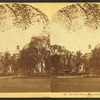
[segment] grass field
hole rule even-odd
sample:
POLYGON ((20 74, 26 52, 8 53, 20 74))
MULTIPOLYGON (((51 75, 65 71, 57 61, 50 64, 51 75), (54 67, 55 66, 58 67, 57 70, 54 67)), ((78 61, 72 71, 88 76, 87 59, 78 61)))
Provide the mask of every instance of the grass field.
POLYGON ((8 78, 0 79, 0 90, 1 94, 3 91, 4 93, 7 92, 100 92, 100 80, 99 76, 98 78, 94 77, 96 78, 90 77, 86 78, 82 77, 84 78, 51 78, 53 79, 47 78, 8 78))
POLYGON ((0 92, 50 92, 51 90, 51 86, 50 88, 51 84, 51 80, 48 78, 49 79, 45 78, 39 79, 40 78, 36 79, 37 78, 31 79, 33 78, 29 79, 31 78, 13 78, 9 79, 10 78, 6 79, 0 79, 0 92))
POLYGON ((100 77, 96 78, 95 78, 89 77, 91 78, 61 78, 52 80, 52 90, 50 91, 55 92, 100 92, 100 77))

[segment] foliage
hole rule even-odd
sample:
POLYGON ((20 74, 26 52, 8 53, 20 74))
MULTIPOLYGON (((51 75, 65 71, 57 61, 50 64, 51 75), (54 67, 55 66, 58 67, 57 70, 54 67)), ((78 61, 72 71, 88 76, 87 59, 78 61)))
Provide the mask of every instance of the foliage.
POLYGON ((34 69, 37 70, 39 70, 38 65, 39 63, 41 66, 41 71, 43 71, 43 67, 46 67, 42 65, 44 64, 42 63, 46 63, 44 62, 48 60, 46 59, 50 60, 48 59, 49 53, 49 40, 45 37, 33 37, 31 41, 27 46, 27 48, 23 49, 20 54, 19 63, 19 65, 23 71, 24 68, 24 72, 28 73, 26 74, 30 73, 34 73, 31 71, 34 71, 34 69))
POLYGON ((90 59, 90 63, 92 72, 95 74, 100 74, 100 47, 97 48, 96 48, 92 51, 92 55, 90 59))

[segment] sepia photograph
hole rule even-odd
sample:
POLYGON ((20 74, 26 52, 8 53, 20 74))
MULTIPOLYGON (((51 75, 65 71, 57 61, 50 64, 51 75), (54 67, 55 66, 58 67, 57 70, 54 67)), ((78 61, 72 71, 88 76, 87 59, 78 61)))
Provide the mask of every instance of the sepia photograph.
POLYGON ((100 92, 100 34, 100 3, 0 3, 0 93, 38 93, 66 93, 73 92, 71 93, 92 92, 100 92))

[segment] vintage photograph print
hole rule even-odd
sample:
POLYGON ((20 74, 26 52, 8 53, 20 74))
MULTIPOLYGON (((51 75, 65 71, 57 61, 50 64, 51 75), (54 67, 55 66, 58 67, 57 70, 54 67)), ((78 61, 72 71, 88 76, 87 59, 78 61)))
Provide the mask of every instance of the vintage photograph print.
POLYGON ((65 93, 72 92, 100 92, 100 4, 98 3, 0 3, 0 93, 21 93, 19 92, 28 93, 32 92, 36 93, 40 92, 45 93, 54 93, 54 92, 58 93, 67 92, 65 93))

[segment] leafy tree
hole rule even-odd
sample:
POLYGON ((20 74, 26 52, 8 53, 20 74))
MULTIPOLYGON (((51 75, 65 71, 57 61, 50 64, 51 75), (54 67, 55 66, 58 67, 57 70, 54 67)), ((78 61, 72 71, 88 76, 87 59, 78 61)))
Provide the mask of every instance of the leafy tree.
POLYGON ((82 53, 79 51, 77 51, 76 54, 75 64, 76 68, 76 72, 80 71, 79 70, 79 67, 82 63, 83 58, 82 57, 82 53))
POLYGON ((73 65, 71 65, 72 61, 71 63, 72 57, 71 51, 70 53, 68 50, 67 50, 62 46, 56 45, 52 45, 51 48, 51 66, 53 70, 53 73, 56 74, 57 74, 63 71, 64 70, 69 70, 67 69, 71 70, 71 66, 73 65))
POLYGON ((92 55, 90 59, 90 64, 92 73, 96 74, 96 75, 100 74, 100 47, 97 47, 99 48, 96 48, 92 51, 92 55))
POLYGON ((2 59, 2 61, 4 68, 4 74, 8 73, 7 72, 7 68, 11 65, 11 61, 10 57, 11 59, 11 54, 9 52, 5 52, 1 59, 2 59))
MULTIPOLYGON (((17 67, 19 67, 18 64, 18 59, 20 58, 16 57, 15 53, 14 55, 12 55, 10 59, 11 61, 12 70, 14 71, 14 74, 18 74, 18 72, 19 68, 17 67)), ((18 54, 18 56, 19 56, 19 55, 18 54)))
POLYGON ((49 57, 49 39, 47 37, 43 36, 40 36, 36 37, 32 37, 31 42, 25 47, 27 48, 23 48, 23 50, 21 52, 20 57, 18 62, 20 67, 21 67, 21 70, 25 71, 23 72, 28 74, 33 73, 34 69, 39 70, 40 70, 41 73, 43 73, 43 69, 47 69, 45 67, 47 66, 45 65, 49 63, 44 63, 46 62, 48 57, 49 57))

